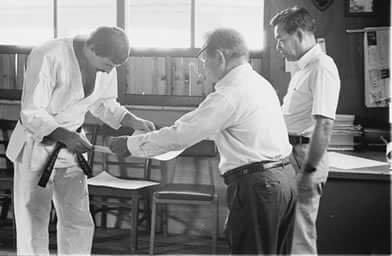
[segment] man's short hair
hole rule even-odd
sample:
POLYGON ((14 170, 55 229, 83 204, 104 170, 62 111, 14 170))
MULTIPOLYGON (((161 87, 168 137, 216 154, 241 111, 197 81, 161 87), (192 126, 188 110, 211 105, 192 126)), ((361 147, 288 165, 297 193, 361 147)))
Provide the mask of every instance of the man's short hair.
POLYGON ((125 32, 121 28, 115 27, 109 27, 103 26, 98 28, 92 32, 87 41, 87 44, 91 44, 94 45, 94 49, 96 54, 101 57, 105 57, 110 59, 114 64, 120 64, 124 62, 128 57, 130 53, 130 44, 127 36, 125 32))
POLYGON ((282 23, 283 27, 282 28, 289 34, 295 33, 299 28, 305 31, 315 33, 315 20, 305 8, 292 7, 284 10, 276 14, 270 21, 270 25, 275 26, 282 23))
POLYGON ((237 31, 233 29, 227 28, 220 28, 213 31, 207 35, 207 39, 204 48, 209 56, 215 56, 217 49, 221 50, 227 59, 229 60, 233 58, 244 57, 248 57, 248 49, 245 41, 242 35, 237 31))

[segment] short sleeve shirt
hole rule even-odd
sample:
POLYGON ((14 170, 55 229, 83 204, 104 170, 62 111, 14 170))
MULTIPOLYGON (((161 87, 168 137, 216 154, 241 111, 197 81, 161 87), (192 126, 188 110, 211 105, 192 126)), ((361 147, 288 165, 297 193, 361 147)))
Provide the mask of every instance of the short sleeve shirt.
POLYGON ((294 73, 289 85, 287 93, 284 99, 282 108, 289 134, 309 136, 313 133, 315 123, 314 116, 319 115, 334 120, 338 102, 340 87, 340 80, 338 70, 332 58, 324 53, 319 45, 316 45, 303 56, 296 63, 298 70, 294 73))

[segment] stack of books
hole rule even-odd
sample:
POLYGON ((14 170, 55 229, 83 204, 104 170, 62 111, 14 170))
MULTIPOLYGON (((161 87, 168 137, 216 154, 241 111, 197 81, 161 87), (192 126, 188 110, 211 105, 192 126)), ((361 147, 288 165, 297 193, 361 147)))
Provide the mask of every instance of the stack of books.
POLYGON ((363 133, 361 125, 354 125, 355 115, 341 114, 337 114, 335 120, 331 138, 328 148, 328 150, 333 151, 353 151, 355 147, 359 145, 360 143, 358 139, 354 139, 357 137, 361 137, 363 133))

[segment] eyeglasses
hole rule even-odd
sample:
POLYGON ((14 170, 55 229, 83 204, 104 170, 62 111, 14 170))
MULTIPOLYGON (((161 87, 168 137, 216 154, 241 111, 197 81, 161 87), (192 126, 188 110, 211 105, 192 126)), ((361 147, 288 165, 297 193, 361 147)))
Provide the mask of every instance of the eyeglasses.
MULTIPOLYGON (((201 49, 197 55, 197 57, 202 63, 206 63, 207 59, 208 59, 208 55, 206 51, 208 48, 206 45, 205 47, 201 49)), ((220 49, 216 49, 216 53, 219 53, 225 56, 224 52, 220 49)))
POLYGON ((205 46, 198 52, 197 57, 202 63, 205 63, 207 61, 207 57, 205 53, 205 50, 206 52, 208 46, 207 45, 205 46))

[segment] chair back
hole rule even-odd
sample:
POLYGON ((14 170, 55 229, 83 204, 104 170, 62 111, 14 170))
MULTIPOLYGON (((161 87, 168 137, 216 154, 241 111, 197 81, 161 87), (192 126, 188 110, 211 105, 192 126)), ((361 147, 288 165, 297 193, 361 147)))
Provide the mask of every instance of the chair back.
POLYGON ((4 163, 0 163, 1 164, 0 171, 0 176, 12 176, 13 170, 13 165, 11 161, 7 159, 5 152, 9 142, 10 134, 13 130, 16 125, 17 121, 15 120, 7 120, 1 119, 0 122, 0 129, 1 133, 0 144, 2 147, 0 154, 0 158, 4 160, 4 163))
MULTIPOLYGON (((203 140, 188 148, 177 157, 188 157, 196 159, 204 159, 211 160, 211 159, 216 157, 218 152, 215 143, 211 140, 203 140)), ((215 183, 214 176, 214 169, 212 165, 211 161, 208 161, 208 169, 207 167, 209 174, 209 185, 213 185, 213 187, 215 183)), ((176 169, 174 166, 173 172, 170 178, 168 183, 172 183, 174 182, 174 178, 176 174, 176 169)))
MULTIPOLYGON (((113 167, 117 167, 119 171, 119 176, 123 178, 130 178, 130 173, 133 180, 134 179, 151 180, 152 159, 141 159, 132 157, 122 158, 114 155, 102 154, 99 162, 97 162, 94 151, 92 151, 89 156, 89 160, 90 166, 94 166, 94 162, 95 163, 99 163, 102 170, 108 171, 113 169, 113 167), (141 169, 144 173, 139 173, 141 169)), ((116 130, 104 124, 105 125, 91 125, 88 129, 91 133, 89 137, 92 144, 99 144, 107 146, 109 141, 110 137, 117 136, 128 136, 133 134, 134 130, 131 128, 126 127, 122 127, 116 130)))

